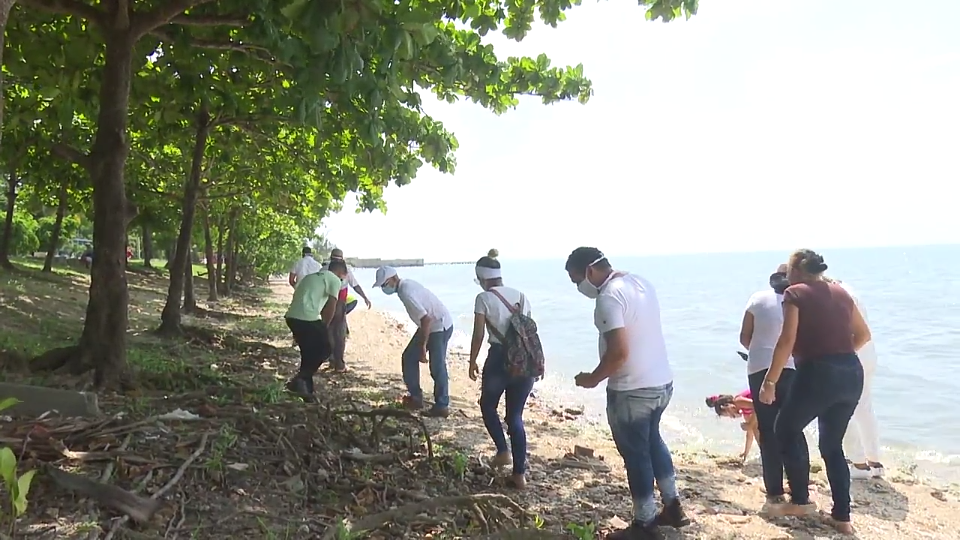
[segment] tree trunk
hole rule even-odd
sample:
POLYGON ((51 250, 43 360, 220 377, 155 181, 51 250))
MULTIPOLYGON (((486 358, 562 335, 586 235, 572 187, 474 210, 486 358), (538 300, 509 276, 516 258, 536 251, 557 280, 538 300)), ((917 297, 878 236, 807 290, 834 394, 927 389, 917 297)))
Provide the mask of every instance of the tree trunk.
POLYGON ((230 220, 225 257, 225 273, 223 281, 224 295, 230 295, 236 278, 237 270, 236 266, 237 262, 236 259, 238 236, 237 230, 238 226, 239 209, 235 208, 231 210, 230 220))
POLYGON ((58 206, 53 230, 42 270, 42 272, 48 273, 52 271, 52 264, 57 251, 60 240, 63 220, 68 206, 68 181, 64 180, 61 183, 58 195, 58 206))
POLYGON ((217 253, 216 280, 216 286, 219 292, 223 292, 224 247, 225 232, 225 222, 222 214, 218 219, 218 230, 217 245, 216 249, 217 253))
POLYGON ((194 285, 194 283, 192 256, 185 269, 184 276, 183 303, 182 313, 193 313, 197 311, 197 306, 194 285))
POLYGON ((128 291, 125 268, 128 203, 125 191, 124 172, 128 151, 127 127, 135 41, 128 28, 102 28, 105 44, 104 64, 100 86, 96 136, 89 162, 89 169, 93 186, 94 225, 93 230, 94 255, 91 273, 91 283, 84 327, 80 342, 81 355, 75 361, 74 372, 81 372, 89 367, 95 368, 94 382, 96 387, 127 388, 129 384, 126 349, 126 334, 128 323, 128 291))
POLYGON ((16 171, 12 167, 7 178, 8 187, 6 197, 6 212, 2 237, 0 240, 0 267, 10 270, 14 268, 9 258, 9 252, 12 241, 14 212, 15 208, 17 193, 18 176, 16 171))
POLYGON ((197 112, 196 134, 190 174, 185 182, 180 231, 176 245, 176 249, 170 269, 170 282, 165 306, 162 312, 158 333, 165 335, 178 335, 183 332, 180 326, 181 316, 181 299, 184 293, 185 272, 192 266, 190 257, 193 225, 203 169, 203 161, 209 135, 211 118, 205 97, 201 102, 197 112))
POLYGON ((152 268, 153 249, 152 236, 152 232, 148 223, 144 220, 141 226, 141 237, 142 243, 141 247, 144 264, 144 267, 148 268, 152 268))
POLYGON ((217 279, 217 266, 214 257, 214 249, 210 227, 209 210, 207 205, 203 206, 202 223, 204 239, 204 250, 206 261, 208 292, 208 302, 218 302, 217 279))

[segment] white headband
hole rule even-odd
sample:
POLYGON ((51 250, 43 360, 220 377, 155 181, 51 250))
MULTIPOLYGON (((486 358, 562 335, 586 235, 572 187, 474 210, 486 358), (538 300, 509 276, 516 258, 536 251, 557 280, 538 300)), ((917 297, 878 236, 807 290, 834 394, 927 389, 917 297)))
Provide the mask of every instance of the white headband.
POLYGON ((477 266, 475 269, 477 278, 481 280, 487 280, 498 279, 502 278, 501 270, 499 269, 490 268, 477 266))

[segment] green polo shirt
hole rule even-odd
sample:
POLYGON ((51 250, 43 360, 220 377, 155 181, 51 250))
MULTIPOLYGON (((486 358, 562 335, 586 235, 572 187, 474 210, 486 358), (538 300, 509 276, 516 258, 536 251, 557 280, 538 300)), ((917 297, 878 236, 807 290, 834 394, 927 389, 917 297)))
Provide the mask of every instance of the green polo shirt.
POLYGON ((336 300, 341 288, 341 281, 339 277, 326 269, 319 272, 306 275, 297 283, 291 304, 284 317, 306 321, 316 321, 321 319, 320 312, 331 296, 336 300))

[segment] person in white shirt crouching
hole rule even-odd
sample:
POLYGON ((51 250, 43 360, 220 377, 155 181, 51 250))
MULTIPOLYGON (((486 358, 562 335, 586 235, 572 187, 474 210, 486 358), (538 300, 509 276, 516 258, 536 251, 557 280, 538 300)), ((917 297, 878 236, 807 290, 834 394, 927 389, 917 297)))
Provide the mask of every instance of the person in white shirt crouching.
POLYGON ((430 417, 443 418, 448 417, 450 402, 448 372, 446 362, 449 342, 453 333, 453 319, 449 311, 436 295, 414 280, 400 278, 395 268, 383 266, 377 269, 374 288, 380 288, 387 295, 397 294, 407 313, 418 328, 403 352, 401 358, 403 379, 408 392, 403 401, 405 407, 412 410, 420 410, 423 406, 423 392, 420 385, 420 363, 429 363, 430 374, 434 382, 434 391, 435 403, 425 414, 430 417))
POLYGON ((614 270, 602 251, 592 247, 579 247, 571 253, 565 265, 567 273, 581 294, 596 301, 594 322, 599 332, 600 363, 594 371, 577 375, 576 386, 592 389, 607 379, 607 418, 615 444, 624 461, 634 508, 633 522, 628 528, 606 536, 611 540, 640 540, 661 538, 657 526, 681 527, 690 523, 681 506, 671 454, 660 433, 660 421, 673 395, 673 377, 662 330, 658 298, 651 283, 637 275, 614 270), (661 494, 663 509, 658 513, 654 495, 654 481, 661 494))

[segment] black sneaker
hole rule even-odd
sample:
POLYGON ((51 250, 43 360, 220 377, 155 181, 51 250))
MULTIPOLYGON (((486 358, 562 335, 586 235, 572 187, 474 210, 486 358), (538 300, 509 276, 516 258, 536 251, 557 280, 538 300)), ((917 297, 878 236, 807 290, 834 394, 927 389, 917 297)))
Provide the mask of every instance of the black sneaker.
POLYGON ((607 540, 662 540, 663 537, 657 528, 656 523, 651 523, 646 525, 635 522, 627 528, 610 533, 606 537, 607 540))
POLYGON ((690 520, 685 514, 683 510, 679 499, 674 499, 665 505, 657 515, 654 523, 659 526, 667 526, 676 528, 680 528, 690 524, 690 520))
POLYGON ((309 384, 305 379, 298 376, 291 379, 286 385, 286 389, 292 393, 304 399, 312 399, 313 397, 309 384))
POLYGON ((447 418, 450 413, 450 409, 446 407, 441 407, 433 406, 425 412, 424 411, 423 416, 434 418, 447 418))

